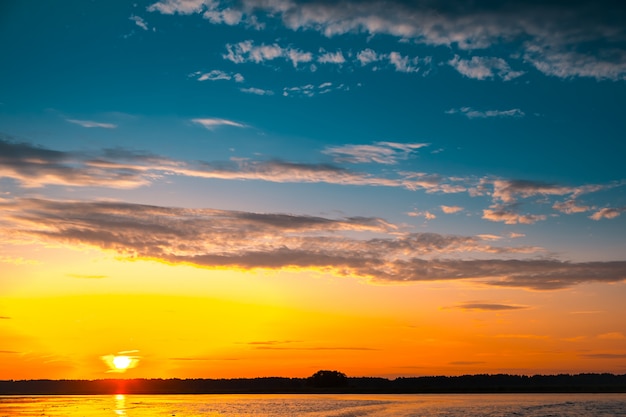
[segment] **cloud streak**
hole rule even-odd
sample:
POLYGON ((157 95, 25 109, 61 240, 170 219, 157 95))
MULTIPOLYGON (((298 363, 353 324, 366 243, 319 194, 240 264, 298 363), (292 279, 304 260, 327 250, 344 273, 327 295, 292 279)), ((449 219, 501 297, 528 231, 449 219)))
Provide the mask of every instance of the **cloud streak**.
POLYGON ((456 56, 447 63, 465 77, 479 80, 492 79, 497 77, 505 81, 509 81, 523 75, 524 71, 513 71, 504 59, 495 57, 484 57, 474 56, 470 59, 461 59, 457 54, 456 56))
POLYGON ((68 119, 66 119, 67 122, 81 126, 87 128, 96 128, 113 129, 117 128, 117 125, 110 123, 105 123, 92 121, 88 120, 68 119))
POLYGON ((489 110, 483 111, 475 110, 470 107, 462 107, 458 109, 451 109, 444 112, 447 114, 455 114, 459 113, 465 116, 469 119, 473 119, 496 118, 505 118, 512 117, 517 118, 524 117, 525 113, 520 109, 516 108, 507 110, 489 110))
MULTIPOLYGON (((34 146, 28 143, 11 141, 0 138, 0 176, 15 179, 24 187, 39 187, 49 184, 79 186, 101 186, 125 188, 132 188, 148 184, 149 180, 145 175, 145 168, 135 165, 130 165, 111 160, 104 155, 93 156, 82 153, 58 151, 34 146)), ((154 162, 154 158, 144 155, 135 154, 131 157, 136 161, 154 162)), ((128 157, 131 153, 110 151, 110 156, 128 157)))
POLYGON ((209 130, 213 130, 218 127, 225 126, 237 127, 242 128, 247 127, 244 124, 230 120, 218 118, 196 118, 191 120, 192 122, 200 125, 204 127, 209 130))
POLYGON ((399 160, 407 158, 418 149, 428 146, 430 144, 424 143, 408 143, 382 142, 378 142, 371 145, 348 145, 328 147, 321 152, 325 154, 331 155, 336 162, 361 163, 376 163, 392 165, 397 164, 399 160))
POLYGON ((244 77, 239 73, 229 73, 219 70, 212 70, 207 73, 203 73, 199 71, 188 75, 195 78, 199 81, 217 81, 224 80, 228 81, 233 80, 236 82, 240 83, 244 81, 244 77))
POLYGON ((587 282, 622 282, 626 277, 626 262, 589 262, 575 263, 543 259, 476 259, 466 258, 469 254, 498 255, 527 255, 537 252, 537 248, 493 246, 487 245, 479 237, 416 233, 399 233, 398 227, 379 218, 352 217, 336 219, 303 215, 270 214, 208 209, 188 209, 142 205, 116 202, 85 202, 36 199, 19 199, 2 203, 1 227, 4 235, 29 243, 44 242, 80 247, 85 246, 108 250, 129 258, 155 259, 174 264, 190 264, 208 268, 275 269, 291 268, 310 269, 385 283, 402 283, 444 280, 470 280, 490 286, 553 290, 587 282), (354 237, 363 233, 377 233, 384 237, 354 237))
MULTIPOLYGON (((592 207, 576 205, 576 199, 583 195, 624 185, 624 182, 571 186, 536 181, 454 177, 396 169, 386 169, 379 174, 351 170, 339 164, 378 164, 391 167, 411 158, 420 149, 429 145, 425 143, 376 142, 367 146, 353 144, 325 148, 321 153, 331 156, 336 163, 305 163, 277 160, 256 160, 236 157, 229 161, 182 161, 142 152, 120 148, 91 152, 74 152, 58 151, 29 144, 0 138, 0 177, 13 179, 23 188, 43 187, 49 185, 118 188, 135 188, 148 185, 172 176, 239 181, 250 180, 278 183, 321 183, 351 186, 388 187, 428 193, 449 194, 468 193, 470 197, 491 197, 491 206, 482 210, 482 219, 509 224, 531 224, 548 219, 548 213, 519 213, 522 203, 534 205, 545 211, 545 204, 529 201, 532 197, 546 198, 567 196, 566 202, 556 201, 550 205, 554 211, 549 215, 573 214, 592 207)), ((243 128, 247 126, 240 122, 216 118, 192 119, 192 122, 210 130, 225 126, 243 128)), ((598 209, 589 217, 597 221, 616 217, 625 210, 619 207, 598 209)), ((438 206, 443 213, 452 214, 462 210, 461 206, 438 206)), ((433 221, 438 216, 430 211, 420 213, 433 221)))
POLYGON ((529 307, 521 305, 501 304, 493 303, 471 302, 456 305, 451 307, 446 307, 449 309, 458 309, 470 311, 506 311, 526 309, 529 307))

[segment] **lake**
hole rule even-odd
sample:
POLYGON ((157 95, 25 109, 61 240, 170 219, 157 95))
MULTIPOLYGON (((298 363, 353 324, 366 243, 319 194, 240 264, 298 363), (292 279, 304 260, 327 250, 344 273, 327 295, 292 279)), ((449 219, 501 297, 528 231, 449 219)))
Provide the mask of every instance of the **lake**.
POLYGON ((470 416, 493 417, 515 416, 528 417, 591 417, 626 416, 626 394, 446 394, 384 395, 295 395, 126 395, 62 396, 0 396, 0 417, 22 417, 31 416, 70 417, 119 416, 134 417, 157 416, 182 417, 198 416, 215 417, 292 417, 296 416, 317 417, 424 417, 428 416, 447 417, 463 417, 470 416))

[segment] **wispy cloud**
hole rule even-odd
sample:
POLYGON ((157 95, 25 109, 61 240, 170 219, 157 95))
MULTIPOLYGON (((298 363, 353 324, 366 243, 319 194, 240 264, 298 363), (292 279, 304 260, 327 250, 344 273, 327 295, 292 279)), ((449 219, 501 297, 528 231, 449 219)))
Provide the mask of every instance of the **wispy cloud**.
MULTIPOLYGON (((446 46, 455 51, 463 52, 503 46, 508 51, 518 49, 514 59, 532 66, 544 74, 561 78, 582 77, 616 81, 626 79, 626 56, 623 52, 626 30, 622 24, 624 13, 620 8, 594 8, 585 2, 565 3, 556 1, 508 3, 506 8, 484 2, 443 4, 428 2, 407 2, 396 0, 381 2, 348 0, 340 2, 317 0, 302 2, 286 0, 261 1, 255 0, 228 1, 176 0, 161 0, 148 7, 148 11, 170 14, 200 14, 211 23, 232 25, 241 24, 258 29, 264 28, 266 22, 280 20, 285 27, 295 31, 317 31, 328 37, 347 34, 361 34, 365 36, 387 35, 429 46, 446 46), (594 50, 584 47, 590 44, 595 44, 594 50)), ((458 55, 449 62, 463 75, 476 79, 498 78, 507 81, 522 75, 523 71, 512 70, 504 58, 511 59, 511 53, 501 57, 487 57, 475 56, 464 60, 458 55)))
POLYGON ((427 220, 432 220, 436 219, 436 215, 428 211, 420 211, 416 210, 414 211, 408 212, 407 215, 411 217, 423 217, 427 220))
POLYGON ((244 81, 244 77, 239 73, 229 73, 219 70, 213 70, 207 73, 203 73, 199 71, 190 74, 190 77, 195 77, 199 81, 206 81, 233 80, 239 83, 244 81))
MULTIPOLYGON (((357 53, 355 58, 348 60, 342 51, 329 52, 322 49, 317 53, 303 50, 289 46, 282 46, 277 43, 256 45, 251 39, 234 44, 226 44, 227 52, 221 56, 227 60, 237 64, 248 63, 254 63, 259 64, 280 59, 291 62, 294 68, 299 68, 300 64, 307 63, 332 64, 341 66, 347 63, 359 63, 361 67, 374 62, 384 62, 389 68, 393 68, 396 72, 411 73, 418 73, 421 68, 418 64, 430 65, 431 57, 422 58, 405 56, 395 51, 379 54, 369 48, 357 53)), ((316 66, 312 64, 310 68, 315 71, 316 66)))
POLYGON ((543 214, 521 214, 509 209, 505 206, 495 206, 491 208, 483 210, 483 219, 495 222, 502 222, 506 224, 533 224, 539 221, 547 220, 547 216, 543 214))
POLYGON ((612 219, 620 216, 622 212, 626 211, 626 206, 621 208, 603 208, 597 211, 590 216, 591 219, 598 221, 602 219, 612 219))
POLYGON ((164 14, 190 14, 199 12, 203 10, 207 1, 205 0, 162 0, 164 1, 159 1, 151 5, 146 9, 149 11, 157 11, 164 14))
POLYGON ((73 246, 86 246, 113 251, 120 256, 194 265, 211 268, 276 269, 296 267, 331 272, 338 275, 391 283, 442 280, 470 280, 493 286, 529 288, 539 290, 559 289, 586 282, 620 282, 626 279, 626 262, 588 262, 574 263, 546 259, 465 259, 463 255, 472 253, 513 255, 526 253, 533 248, 491 246, 476 237, 418 233, 398 233, 398 227, 379 218, 363 217, 332 218, 272 213, 268 214, 209 209, 188 209, 152 206, 115 202, 89 201, 85 202, 36 199, 19 199, 2 203, 0 226, 3 234, 10 233, 13 239, 31 243, 48 242, 73 246), (369 238, 357 234, 377 232, 385 237, 369 238))
POLYGON ((67 122, 79 125, 86 128, 101 128, 112 129, 117 128, 117 124, 107 123, 97 122, 88 120, 68 119, 66 119, 67 122))
POLYGON ((28 259, 26 259, 22 257, 16 257, 10 256, 0 255, 0 263, 4 263, 16 265, 35 265, 39 263, 39 261, 28 259))
POLYGON ((268 90, 252 87, 248 87, 250 88, 240 88, 240 92, 241 91, 245 93, 258 95, 263 96, 270 95, 274 95, 274 93, 272 90, 268 90))
POLYGON ((11 141, 0 138, 0 176, 17 180, 23 187, 40 187, 47 184, 82 186, 101 186, 123 188, 130 188, 146 185, 151 181, 145 176, 146 169, 140 163, 155 163, 164 167, 169 163, 165 160, 161 160, 150 155, 117 150, 109 150, 96 155, 92 155, 76 152, 63 152, 35 146, 28 143, 11 141), (125 163, 128 158, 134 160, 132 165, 125 163))
POLYGON ((440 207, 442 211, 446 214, 452 214, 457 213, 464 210, 464 208, 459 206, 451 206, 441 205, 440 207))
POLYGON ((361 51, 357 53, 357 59, 361 64, 363 66, 376 62, 384 58, 375 51, 369 48, 366 49, 361 51))
POLYGON ((582 354, 579 356, 589 359, 610 359, 621 360, 626 359, 626 353, 622 354, 608 353, 599 353, 595 354, 582 354))
MULTIPOLYGON (((321 151, 320 157, 324 154, 331 156, 336 163, 304 163, 274 159, 262 160, 235 158, 228 161, 191 161, 177 160, 153 154, 119 148, 90 152, 65 152, 0 138, 0 178, 11 178, 24 188, 41 187, 48 185, 119 188, 135 188, 151 184, 173 175, 187 177, 228 180, 252 180, 276 183, 322 183, 342 185, 397 188, 428 193, 449 194, 468 193, 471 198, 485 196, 491 199, 490 205, 482 210, 482 219, 509 224, 532 224, 563 213, 570 214, 586 208, 567 201, 574 201, 585 194, 622 186, 625 182, 614 182, 606 184, 566 185, 536 181, 444 176, 438 174, 410 171, 395 167, 429 144, 424 143, 376 142, 370 144, 329 147, 321 151), (340 164, 383 164, 385 170, 356 171, 340 164), (567 198, 566 203, 549 200, 563 197, 567 198), (522 208, 528 206, 531 213, 519 212, 522 208), (530 197, 540 197, 535 201, 530 197)), ((192 119, 192 122, 210 130, 225 126, 243 128, 248 126, 233 120, 214 118, 192 119)), ((598 208, 590 217, 594 220, 610 219, 618 216, 625 208, 598 208)), ((441 206, 436 209, 449 215, 464 210, 459 206, 441 206)), ((426 217, 433 219, 437 216, 431 209, 426 217)))
POLYGON ((532 45, 527 50, 524 56, 525 60, 530 63, 538 70, 547 75, 569 79, 569 78, 582 77, 593 78, 597 80, 609 80, 613 81, 626 80, 626 54, 623 49, 615 48, 601 50, 600 55, 585 54, 578 52, 563 50, 554 50, 548 45, 532 45))
POLYGON ((607 340, 626 340, 626 336, 621 332, 608 332, 610 333, 599 334, 596 338, 607 340))
POLYGON ((493 337, 495 337, 495 338, 516 339, 547 339, 550 337, 546 335, 532 334, 499 334, 493 337))
POLYGON ((334 91, 345 91, 349 90, 349 87, 342 83, 340 84, 335 84, 331 82, 326 82, 316 85, 312 84, 300 85, 302 86, 287 87, 283 88, 283 92, 282 95, 286 97, 289 96, 296 96, 313 97, 317 95, 324 94, 334 91))
POLYGON ((320 55, 317 58, 317 62, 322 63, 330 63, 340 65, 345 63, 346 59, 341 51, 331 52, 327 52, 322 50, 320 55))
POLYGON ((497 241, 502 239, 502 236, 491 234, 477 234, 476 236, 483 240, 490 241, 497 241))
POLYGON ((150 30, 149 29, 147 22, 141 17, 140 16, 132 15, 129 18, 129 20, 134 21, 137 26, 146 31, 150 30))
POLYGON ((419 61, 418 58, 413 58, 411 59, 407 56, 403 56, 397 52, 391 52, 388 56, 389 62, 394 66, 396 71, 400 72, 409 73, 418 72, 420 68, 416 65, 419 61))
MULTIPOLYGON (((258 180, 279 183, 324 183, 348 185, 396 187, 412 190, 424 189, 430 192, 459 192, 465 189, 451 183, 450 179, 413 173, 399 173, 394 177, 380 177, 364 172, 355 172, 335 165, 298 163, 277 160, 257 161, 244 159, 210 162, 201 161, 190 163, 150 154, 120 149, 108 149, 94 154, 58 151, 0 138, 0 176, 17 180, 23 187, 39 187, 50 184, 80 186, 93 186, 123 188, 133 188, 149 184, 168 174, 175 174, 191 177, 230 180, 258 180)), ((212 129, 222 126, 247 127, 243 124, 225 119, 205 118, 192 121, 208 129, 212 129)))
POLYGON ((323 346, 301 347, 275 346, 259 346, 255 349, 264 350, 284 350, 307 351, 376 351, 380 349, 366 347, 336 346, 323 346))
POLYGON ((456 114, 458 113, 463 115, 470 119, 483 118, 494 118, 517 117, 524 117, 525 113, 520 109, 516 108, 507 110, 487 110, 483 111, 475 110, 470 107, 462 107, 458 109, 451 109, 444 112, 447 114, 456 114))
POLYGON ((211 22, 215 24, 226 24, 231 26, 236 25, 242 22, 244 16, 242 11, 229 8, 225 8, 227 9, 219 10, 211 9, 204 12, 203 17, 211 22))
POLYGON ((469 78, 480 80, 491 79, 498 77, 504 81, 508 81, 523 75, 524 71, 513 71, 504 59, 495 57, 484 57, 474 56, 470 59, 462 59, 457 55, 447 63, 461 74, 469 78))
POLYGON ((468 302, 459 304, 445 308, 452 309, 458 309, 470 311, 508 311, 515 310, 528 309, 528 306, 511 304, 488 303, 480 302, 468 302))
POLYGON ((571 195, 575 197, 585 194, 611 188, 618 185, 617 183, 604 185, 596 184, 577 186, 568 186, 554 183, 526 180, 504 180, 498 179, 492 181, 493 187, 493 197, 495 201, 499 200, 505 203, 514 203, 519 197, 526 198, 536 196, 554 196, 571 195))
MULTIPOLYGON (((431 62, 432 57, 426 57, 422 58, 405 56, 398 52, 394 51, 387 53, 379 53, 369 48, 368 48, 361 51, 356 54, 356 60, 361 66, 365 66, 376 63, 389 65, 390 67, 394 68, 396 72, 411 73, 417 73, 423 68, 418 65, 421 63, 429 66, 431 62)), ((379 70, 383 68, 381 65, 376 65, 371 69, 375 70, 379 70)))
POLYGON ((407 158, 418 149, 428 146, 430 144, 424 143, 407 143, 385 142, 377 142, 371 145, 348 145, 327 147, 322 152, 333 157, 336 162, 360 163, 369 163, 373 162, 383 164, 396 164, 399 160, 407 158))
POLYGON ((563 213, 569 214, 586 212, 592 209, 588 206, 582 206, 577 204, 576 200, 571 199, 563 202, 557 202, 552 206, 554 209, 563 213))
POLYGON ((261 63, 274 60, 279 58, 290 61, 297 68, 299 64, 313 61, 313 53, 289 47, 284 48, 275 43, 270 45, 263 44, 259 45, 255 45, 253 41, 249 40, 233 44, 226 44, 227 53, 223 55, 223 58, 237 64, 248 62, 261 63))
POLYGON ((247 126, 244 124, 230 120, 226 119, 216 118, 196 118, 191 120, 192 122, 200 125, 206 128, 206 129, 213 130, 218 127, 223 126, 229 126, 243 128, 247 126))

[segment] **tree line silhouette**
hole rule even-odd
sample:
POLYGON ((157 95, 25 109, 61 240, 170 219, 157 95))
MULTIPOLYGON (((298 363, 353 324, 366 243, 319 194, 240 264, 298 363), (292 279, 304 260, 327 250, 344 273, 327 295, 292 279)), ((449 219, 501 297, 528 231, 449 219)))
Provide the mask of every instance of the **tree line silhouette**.
POLYGON ((375 377, 348 377, 340 371, 321 370, 307 378, 266 377, 254 378, 214 379, 114 379, 88 380, 0 380, 0 395, 75 395, 98 394, 191 394, 294 393, 476 393, 599 393, 626 392, 626 375, 618 375, 602 373, 521 376, 504 374, 489 374, 453 376, 400 377, 395 379, 375 377))

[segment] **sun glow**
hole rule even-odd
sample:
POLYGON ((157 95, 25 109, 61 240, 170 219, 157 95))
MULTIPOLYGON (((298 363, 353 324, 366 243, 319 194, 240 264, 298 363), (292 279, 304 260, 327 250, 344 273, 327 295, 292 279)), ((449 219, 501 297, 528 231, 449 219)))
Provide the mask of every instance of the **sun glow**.
POLYGON ((110 369, 106 372, 116 372, 121 373, 125 372, 129 369, 136 367, 139 361, 139 356, 135 355, 131 355, 128 353, 135 353, 138 351, 127 351, 123 352, 119 352, 116 354, 112 354, 100 357, 110 369))
POLYGON ((131 358, 127 356, 115 356, 113 359, 113 364, 115 368, 119 370, 123 370, 128 369, 132 362, 131 358))

